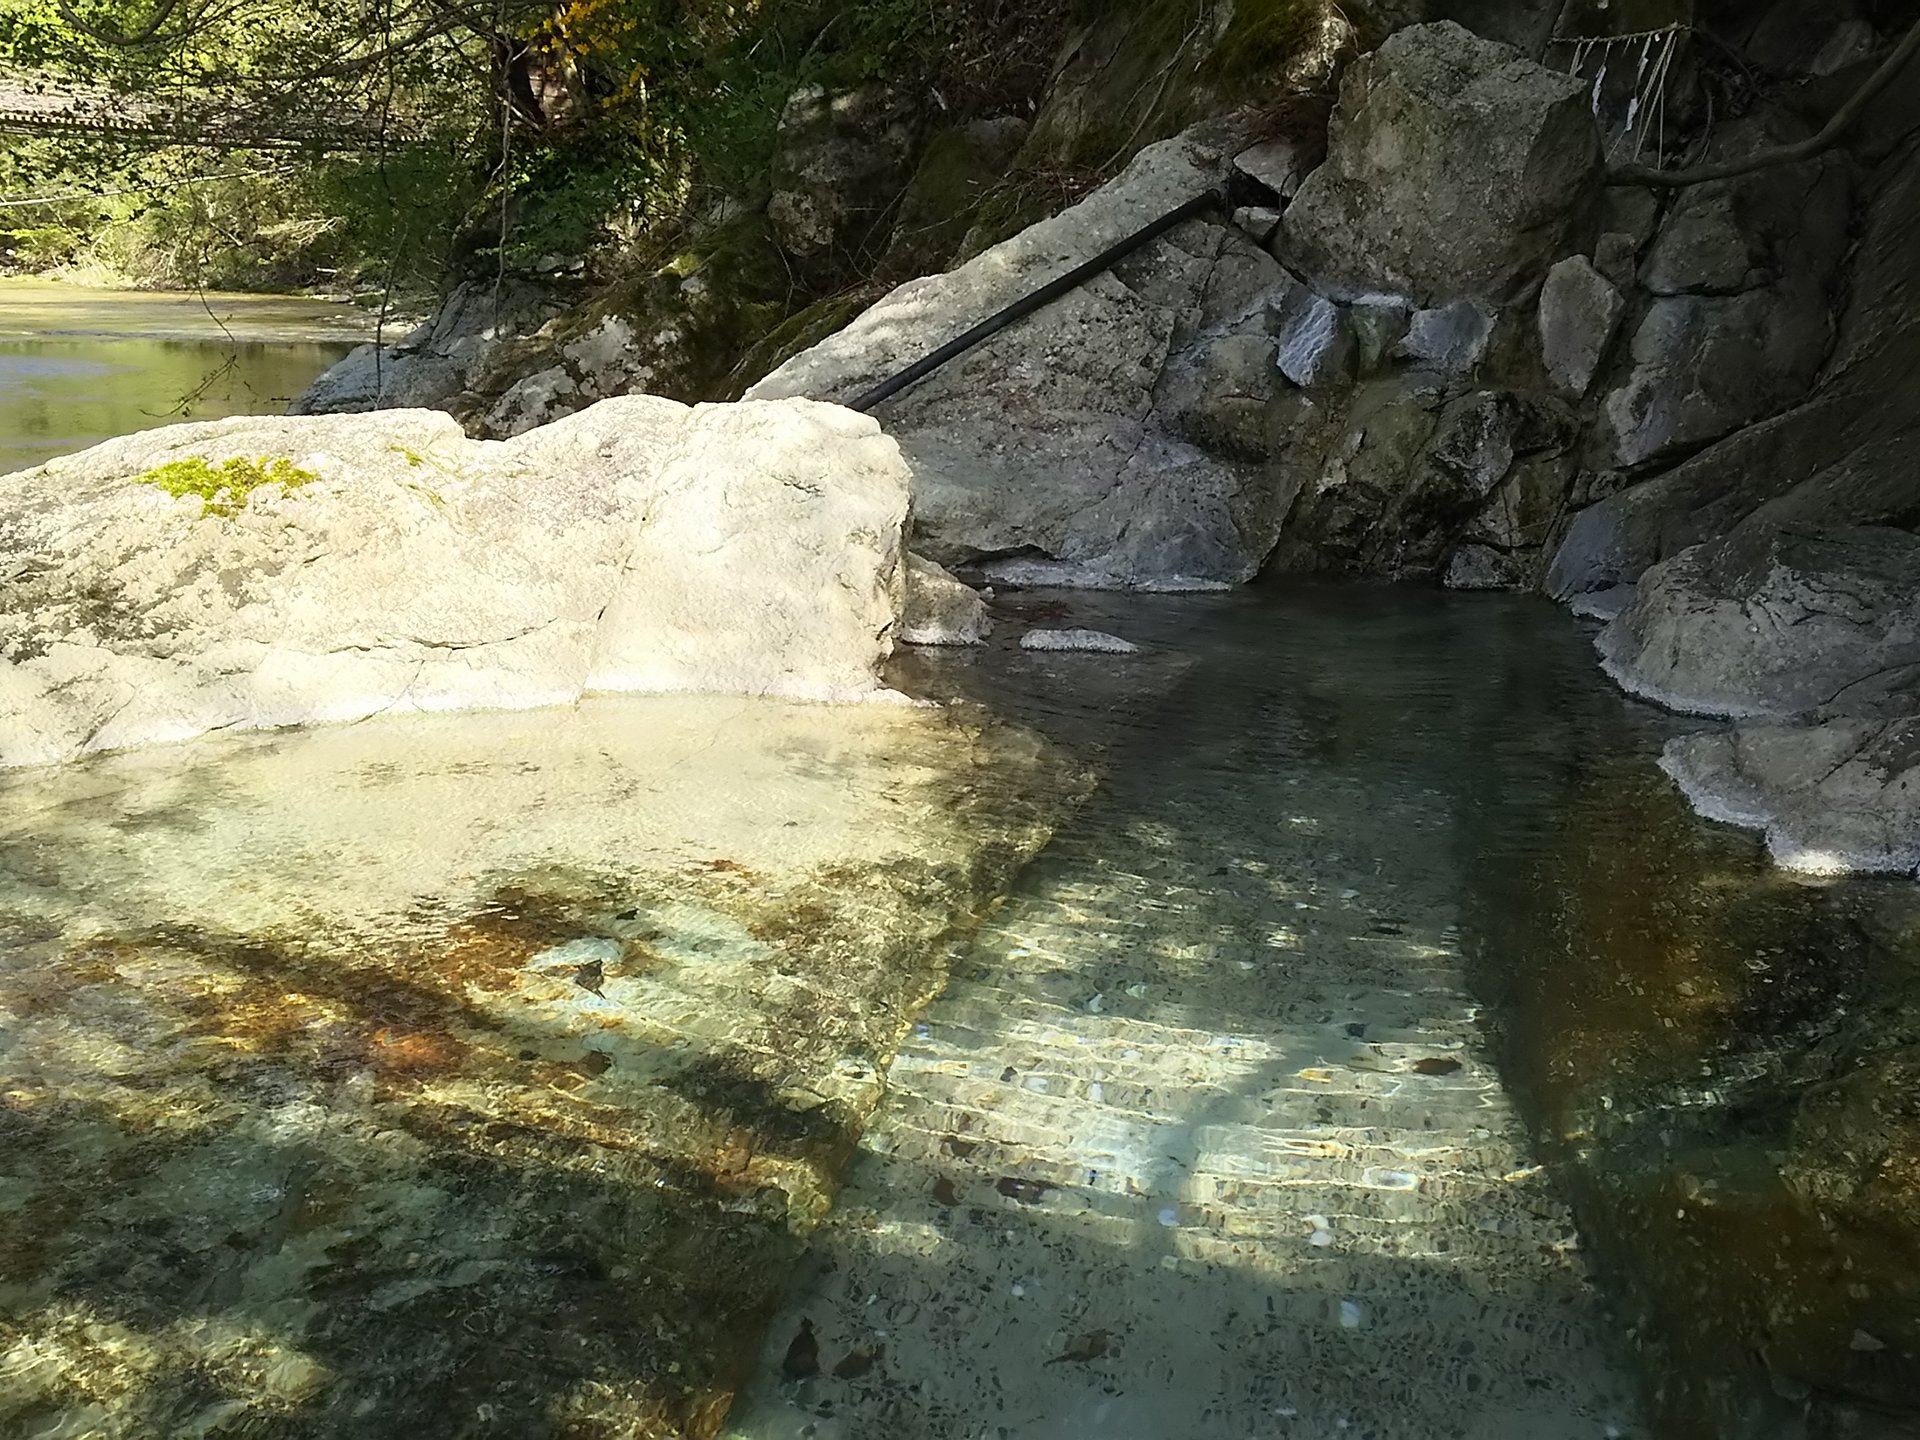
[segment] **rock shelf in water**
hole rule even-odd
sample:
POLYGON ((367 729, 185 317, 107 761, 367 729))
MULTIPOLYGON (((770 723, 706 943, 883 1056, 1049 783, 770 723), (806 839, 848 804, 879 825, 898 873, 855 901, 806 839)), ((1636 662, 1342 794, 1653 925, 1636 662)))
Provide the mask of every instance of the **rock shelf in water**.
POLYGON ((0 1432, 143 1438, 279 1425, 307 1434, 713 1435, 804 1233, 824 1210, 902 1032, 944 979, 943 936, 965 926, 1045 837, 1063 769, 1027 734, 921 706, 816 707, 736 697, 599 699, 567 712, 424 717, 134 752, 0 779, 0 929, 11 958, 0 981, 0 1432))

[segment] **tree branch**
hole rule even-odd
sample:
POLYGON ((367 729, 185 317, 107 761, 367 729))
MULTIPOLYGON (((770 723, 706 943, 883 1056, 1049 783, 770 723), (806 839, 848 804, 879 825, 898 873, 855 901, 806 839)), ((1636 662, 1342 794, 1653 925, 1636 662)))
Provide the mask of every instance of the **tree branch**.
POLYGON ((150 20, 137 31, 130 34, 104 30, 81 18, 71 6, 68 0, 55 0, 56 8, 69 25, 89 38, 106 45, 117 47, 136 47, 154 41, 161 29, 179 7, 181 0, 162 0, 150 20))
POLYGON ((1920 22, 1916 22, 1885 60, 1816 135, 1801 141, 1750 155, 1736 160, 1669 171, 1638 165, 1621 165, 1608 169, 1607 184, 1638 184, 1658 187, 1677 188, 1726 179, 1763 169, 1810 159, 1836 144, 1859 118, 1871 101, 1890 84, 1904 65, 1920 50, 1920 22))

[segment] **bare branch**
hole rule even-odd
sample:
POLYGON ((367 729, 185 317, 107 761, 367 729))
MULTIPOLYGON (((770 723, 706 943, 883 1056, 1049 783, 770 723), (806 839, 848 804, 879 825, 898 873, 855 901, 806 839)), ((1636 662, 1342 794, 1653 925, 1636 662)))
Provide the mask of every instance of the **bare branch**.
POLYGON ((1816 135, 1795 143, 1721 163, 1668 171, 1639 165, 1612 166, 1607 175, 1608 184, 1638 184, 1658 187, 1677 188, 1737 177, 1750 172, 1811 159, 1835 145, 1859 118, 1873 99, 1890 84, 1905 64, 1920 52, 1920 22, 1916 22, 1885 60, 1816 135))
MULTIPOLYGON (((55 0, 55 5, 64 19, 76 30, 100 43, 116 47, 134 47, 154 42, 162 28, 180 6, 183 0, 162 0, 154 13, 141 29, 131 34, 105 30, 81 18, 67 0, 55 0)), ((190 26, 172 36, 166 37, 165 43, 170 43, 190 31, 190 26)))

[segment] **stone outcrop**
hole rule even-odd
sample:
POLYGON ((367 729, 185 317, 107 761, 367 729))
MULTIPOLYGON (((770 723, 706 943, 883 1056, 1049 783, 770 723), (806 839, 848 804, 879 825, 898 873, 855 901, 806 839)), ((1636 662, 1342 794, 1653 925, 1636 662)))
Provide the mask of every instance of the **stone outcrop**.
POLYGON ((1579 404, 1605 359, 1626 301, 1575 245, 1598 205, 1598 132, 1580 83, 1445 22, 1404 29, 1351 70, 1334 113, 1327 160, 1299 189, 1273 245, 1291 285, 1273 311, 1281 377, 1268 407, 1269 477, 1286 512, 1273 569, 1437 579, 1462 588, 1521 588, 1534 582, 1566 508, 1589 423, 1579 404))
POLYGON ((827 266, 861 249, 912 176, 919 119, 913 107, 882 85, 836 94, 817 84, 797 89, 784 104, 776 136, 767 215, 780 248, 799 265, 827 266))
MULTIPOLYGON (((1920 251, 1920 157, 1894 148, 1863 177, 1866 202, 1859 240, 1843 269, 1851 183, 1842 154, 1685 191, 1653 236, 1638 274, 1647 309, 1606 405, 1611 461, 1656 469, 1676 451, 1687 458, 1638 484, 1631 468, 1582 477, 1597 501, 1573 518, 1545 580, 1550 593, 1609 621, 1598 640, 1607 667, 1628 689, 1676 708, 1734 718, 1732 729, 1674 740, 1662 762, 1703 814, 1765 831, 1780 863, 1811 870, 1915 870, 1920 842, 1912 732, 1920 706, 1920 251), (1649 365, 1643 336, 1678 311, 1715 318, 1718 339, 1649 365), (1836 322, 1829 314, 1835 292, 1847 296, 1836 322)), ((1781 132, 1748 125, 1728 137, 1734 154, 1781 132)))
POLYGON ((321 375, 288 408, 293 415, 366 412, 375 409, 437 407, 467 389, 469 378, 502 346, 537 329, 562 309, 562 301, 552 288, 518 279, 495 282, 469 281, 458 286, 429 319, 396 343, 361 345, 321 375))
POLYGON ((1510 299, 1561 254, 1577 212, 1595 189, 1601 155, 1583 84, 1448 22, 1402 30, 1347 70, 1325 162, 1302 186, 1283 223, 1283 258, 1329 295, 1350 300, 1385 291, 1427 305, 1465 298, 1510 299))
POLYGON ((783 366, 749 393, 848 399, 1230 174, 1232 223, 1193 220, 883 405, 880 415, 915 470, 915 542, 932 558, 1007 582, 1169 588, 1242 583, 1263 568, 1453 577, 1462 585, 1520 585, 1534 580, 1566 506, 1583 432, 1575 401, 1602 365, 1625 302, 1585 259, 1558 288, 1543 324, 1552 359, 1527 359, 1532 322, 1509 303, 1544 280, 1597 198, 1598 138, 1581 85, 1449 23, 1404 29, 1358 67, 1342 93, 1325 162, 1300 179, 1315 142, 1281 133, 1229 156, 1205 128, 1144 150, 1127 172, 1083 202, 946 274, 903 285, 841 332, 783 366))
POLYGON ((774 285, 764 223, 752 218, 724 228, 660 269, 619 282, 591 301, 555 317, 531 335, 495 346, 467 372, 463 390, 442 404, 474 436, 508 439, 604 399, 629 394, 651 394, 691 403, 723 390, 731 337, 749 325, 759 287, 774 285))
POLYGON ((896 637, 903 643, 932 646, 976 645, 984 642, 992 628, 982 596, 935 563, 916 554, 907 555, 905 603, 896 637))
POLYGON ((1541 357, 1555 386, 1572 397, 1584 396, 1610 346, 1626 302, 1614 285, 1584 256, 1575 255, 1559 262, 1548 271, 1538 302, 1538 335, 1541 357))
POLYGON ((1730 731, 1682 737, 1668 745, 1663 763, 1703 815, 1765 831, 1776 860, 1794 868, 1819 871, 1920 870, 1920 534, 1888 527, 1769 526, 1757 515, 1725 537, 1692 547, 1646 572, 1630 604, 1602 631, 1598 642, 1608 670, 1626 689, 1676 709, 1740 719, 1730 731))
POLYGON ((1812 397, 1784 413, 1739 431, 1651 480, 1622 490, 1578 514, 1561 545, 1548 578, 1549 592, 1563 599, 1633 581, 1658 561, 1727 531, 1765 506, 1776 519, 1825 519, 1846 523, 1910 523, 1920 512, 1920 408, 1902 400, 1920 390, 1920 271, 1911 244, 1920 220, 1920 165, 1910 160, 1885 164, 1848 277, 1851 300, 1838 325, 1838 343, 1812 397))
POLYGON ((131 435, 5 478, 0 563, 10 578, 0 619, 0 765, 31 764, 216 731, 352 720, 383 712, 525 707, 568 702, 589 691, 719 691, 825 700, 874 697, 902 602, 907 475, 896 448, 867 418, 805 402, 691 408, 651 396, 607 402, 510 442, 471 441, 440 413, 205 422, 131 435), (210 501, 161 487, 168 473, 267 459, 276 480, 210 501))
POLYGON ((1643 578, 1633 601, 1603 632, 1598 643, 1609 671, 1629 690, 1680 711, 1707 715, 1789 717, 1834 713, 1860 715, 1920 711, 1920 535, 1887 527, 1747 526, 1663 562, 1643 578))
MULTIPOLYGON (((1905 254, 1870 235, 1851 277, 1843 277, 1854 185, 1850 160, 1838 153, 1666 194, 1626 185, 1597 189, 1597 132, 1612 103, 1589 65, 1578 77, 1549 73, 1516 52, 1447 24, 1405 28, 1351 71, 1334 116, 1327 162, 1307 180, 1285 215, 1274 249, 1302 284, 1280 318, 1282 376, 1269 426, 1278 488, 1290 505, 1275 563, 1286 569, 1440 577, 1457 586, 1533 586, 1553 564, 1548 588, 1565 599, 1612 590, 1673 551, 1720 533, 1830 464, 1838 468, 1792 501, 1798 519, 1809 506, 1842 521, 1897 522, 1906 420, 1872 398, 1888 393, 1904 324, 1835 323, 1835 299, 1848 278, 1856 312, 1903 311, 1905 254), (1481 514, 1464 491, 1434 508, 1433 416, 1477 391, 1508 392, 1536 411, 1559 406, 1550 444, 1515 447, 1527 470, 1487 491, 1481 514)), ((1731 160, 1804 137, 1818 121, 1773 102, 1714 132, 1705 160, 1731 160)), ((1886 234, 1911 234, 1914 206, 1905 209, 1886 234)))
MULTIPOLYGON (((1831 295, 1846 246, 1849 183, 1844 158, 1832 156, 1690 188, 1675 201, 1639 270, 1640 284, 1652 297, 1631 338, 1629 370, 1604 405, 1615 464, 1632 467, 1690 450, 1785 408, 1805 394, 1826 358, 1833 336, 1831 295)), ((1716 148, 1716 157, 1733 159, 1800 136, 1783 122, 1732 127, 1716 148)))
MULTIPOLYGON (((914 541, 931 559, 1029 583, 1152 588, 1217 586, 1251 579, 1272 545, 1281 517, 1260 465, 1273 349, 1265 306, 1289 282, 1274 259, 1225 224, 1196 219, 881 406, 879 414, 914 470, 914 541)), ((847 400, 1218 182, 1227 157, 1192 135, 1150 147, 1116 180, 1082 202, 951 271, 900 286, 841 332, 783 365, 748 394, 847 400)))
POLYGON ((1468 589, 1510 585, 1525 577, 1510 571, 1506 554, 1540 544, 1551 524, 1571 467, 1569 450, 1579 433, 1564 405, 1550 394, 1499 389, 1458 389, 1432 373, 1416 372, 1379 378, 1324 396, 1301 391, 1284 410, 1291 442, 1276 455, 1275 468, 1294 504, 1274 565, 1291 571, 1323 569, 1404 577, 1455 574, 1468 589), (1471 556, 1454 572, 1450 562, 1467 547, 1500 553, 1471 556))

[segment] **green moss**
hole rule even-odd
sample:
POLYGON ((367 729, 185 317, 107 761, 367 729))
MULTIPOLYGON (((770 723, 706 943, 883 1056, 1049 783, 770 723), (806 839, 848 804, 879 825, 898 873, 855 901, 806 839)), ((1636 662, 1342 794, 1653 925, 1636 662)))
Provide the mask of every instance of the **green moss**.
POLYGON ((1203 76, 1236 97, 1258 94, 1264 82, 1281 73, 1320 44, 1328 10, 1322 0, 1243 0, 1234 7, 1233 18, 1203 67, 1203 76))
POLYGON ((203 501, 204 512, 230 516, 242 509, 253 490, 272 483, 290 489, 318 480, 317 474, 297 467, 283 457, 264 457, 257 459, 231 458, 216 466, 202 457, 190 457, 153 468, 138 477, 139 483, 152 484, 176 497, 195 496, 203 501))
POLYGON ((397 445, 388 445, 389 452, 397 454, 404 458, 410 467, 417 468, 425 464, 424 457, 406 447, 397 445))
POLYGON ((724 398, 736 399, 751 386, 787 360, 843 328, 878 297, 870 288, 862 288, 818 300, 769 328, 758 339, 745 347, 740 359, 723 385, 724 398))

